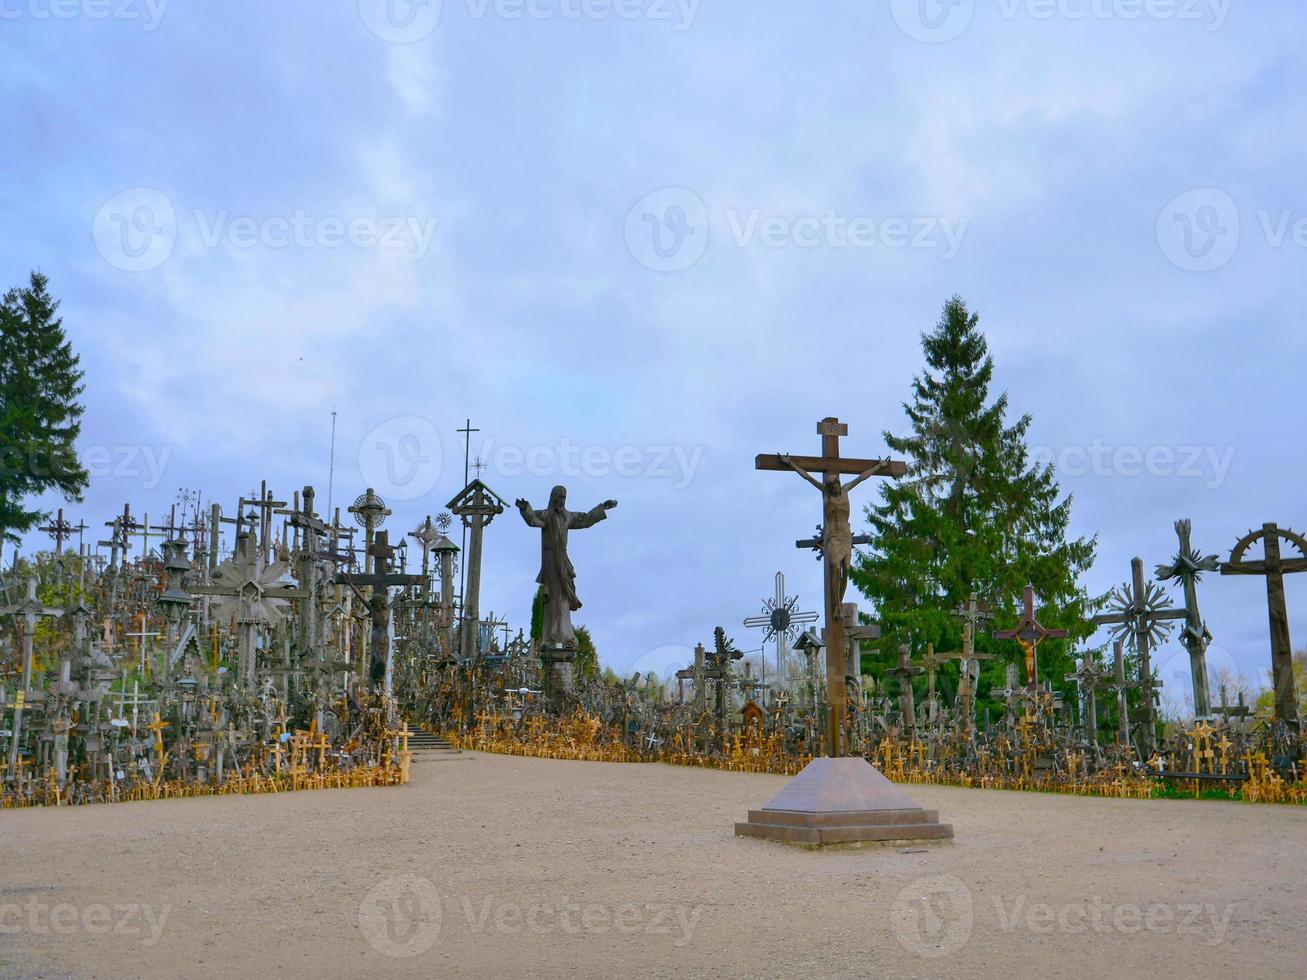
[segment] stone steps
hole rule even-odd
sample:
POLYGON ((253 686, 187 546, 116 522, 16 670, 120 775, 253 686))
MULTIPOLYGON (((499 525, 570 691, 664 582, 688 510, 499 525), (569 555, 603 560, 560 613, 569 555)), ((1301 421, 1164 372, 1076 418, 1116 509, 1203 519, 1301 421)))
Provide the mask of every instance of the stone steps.
POLYGON ((429 751, 458 752, 445 737, 436 735, 424 730, 410 727, 408 731, 408 747, 411 752, 429 751))

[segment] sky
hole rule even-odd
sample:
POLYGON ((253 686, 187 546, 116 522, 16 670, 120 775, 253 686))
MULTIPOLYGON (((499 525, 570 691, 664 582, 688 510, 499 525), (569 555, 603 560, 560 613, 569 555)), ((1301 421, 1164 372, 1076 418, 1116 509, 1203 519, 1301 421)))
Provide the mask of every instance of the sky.
MULTIPOLYGON (((1074 496, 1073 531, 1100 539, 1091 592, 1124 582, 1136 554, 1151 568, 1174 555, 1176 518, 1193 518, 1195 545, 1225 558, 1238 536, 1268 520, 1307 531, 1298 375, 1307 346, 1298 299, 1307 252, 1307 86, 1301 53, 1307 10, 1291 0, 908 0, 811 4, 714 0, 345 0, 315 4, 143 0, 0 0, 0 283, 46 273, 87 375, 82 453, 93 483, 69 515, 98 527, 131 500, 135 513, 165 514, 184 487, 231 510, 262 479, 283 499, 306 483, 344 507, 370 485, 390 503, 392 536, 441 511, 463 484, 465 420, 484 481, 505 498, 543 505, 553 484, 566 484, 574 510, 617 498, 608 520, 571 538, 581 610, 605 661, 621 671, 681 666, 719 623, 748 650, 762 639, 741 621, 759 612, 779 570, 805 610, 820 607, 819 564, 793 545, 819 522, 817 493, 794 476, 753 470, 757 452, 817 452, 816 421, 832 414, 849 424, 846 455, 879 456, 922 362, 919 340, 955 292, 978 311, 1014 412, 1032 414, 1031 442, 1074 496)), ((1199 597, 1216 642, 1208 659, 1260 682, 1270 664, 1263 581, 1209 577, 1199 597)), ((487 529, 481 610, 527 625, 539 539, 510 509, 487 529)), ((1156 659, 1171 693, 1187 686, 1187 658, 1174 639, 1156 659)), ((1307 642, 1307 574, 1288 580, 1291 628, 1307 642)))

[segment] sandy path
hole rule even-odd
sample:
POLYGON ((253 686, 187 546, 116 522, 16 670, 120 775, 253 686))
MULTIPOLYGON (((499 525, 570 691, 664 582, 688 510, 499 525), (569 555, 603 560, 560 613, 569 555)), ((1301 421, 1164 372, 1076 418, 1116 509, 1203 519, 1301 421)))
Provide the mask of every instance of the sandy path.
POLYGON ((956 826, 953 845, 818 853, 732 836, 732 824, 782 785, 783 778, 651 765, 608 765, 474 755, 443 760, 419 756, 410 787, 169 801, 64 810, 0 811, 0 976, 711 976, 1184 976, 1302 976, 1307 959, 1307 809, 1215 803, 1122 801, 911 786, 912 795, 956 826))

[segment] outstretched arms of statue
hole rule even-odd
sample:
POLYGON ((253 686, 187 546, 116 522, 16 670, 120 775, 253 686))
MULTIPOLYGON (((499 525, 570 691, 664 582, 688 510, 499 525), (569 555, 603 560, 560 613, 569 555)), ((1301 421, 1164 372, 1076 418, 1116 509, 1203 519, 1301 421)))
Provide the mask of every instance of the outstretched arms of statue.
POLYGON ((603 502, 588 512, 582 513, 570 513, 569 529, 587 528, 606 518, 606 512, 617 506, 617 501, 611 499, 603 502))
POLYGON ((818 489, 824 491, 823 484, 801 467, 794 463, 790 455, 778 452, 777 456, 780 462, 795 472, 818 489))
POLYGON ((529 527, 539 528, 543 528, 543 521, 538 512, 532 508, 528 501, 522 498, 518 498, 515 503, 525 522, 529 527))
POLYGON ((854 488, 867 479, 883 471, 888 464, 887 460, 878 460, 876 464, 857 476, 857 477, 845 484, 844 489, 846 493, 854 488))

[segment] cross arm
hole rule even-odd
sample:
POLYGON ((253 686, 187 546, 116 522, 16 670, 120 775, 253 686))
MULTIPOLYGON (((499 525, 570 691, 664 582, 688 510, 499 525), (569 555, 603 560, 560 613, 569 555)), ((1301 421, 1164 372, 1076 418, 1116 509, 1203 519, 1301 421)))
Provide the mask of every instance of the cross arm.
MULTIPOLYGON (((1225 575, 1259 575, 1264 576, 1270 574, 1266 561, 1243 561, 1235 563, 1223 563, 1220 567, 1220 574, 1225 575)), ((1295 573, 1307 571, 1307 558, 1282 559, 1279 570, 1283 573, 1295 573)))
POLYGON ((907 464, 903 461, 833 457, 795 456, 783 457, 779 454, 758 454, 755 459, 755 470, 784 471, 797 467, 808 472, 837 473, 843 475, 859 476, 871 469, 881 475, 899 478, 907 474, 907 464), (793 466, 785 464, 787 459, 793 466))

